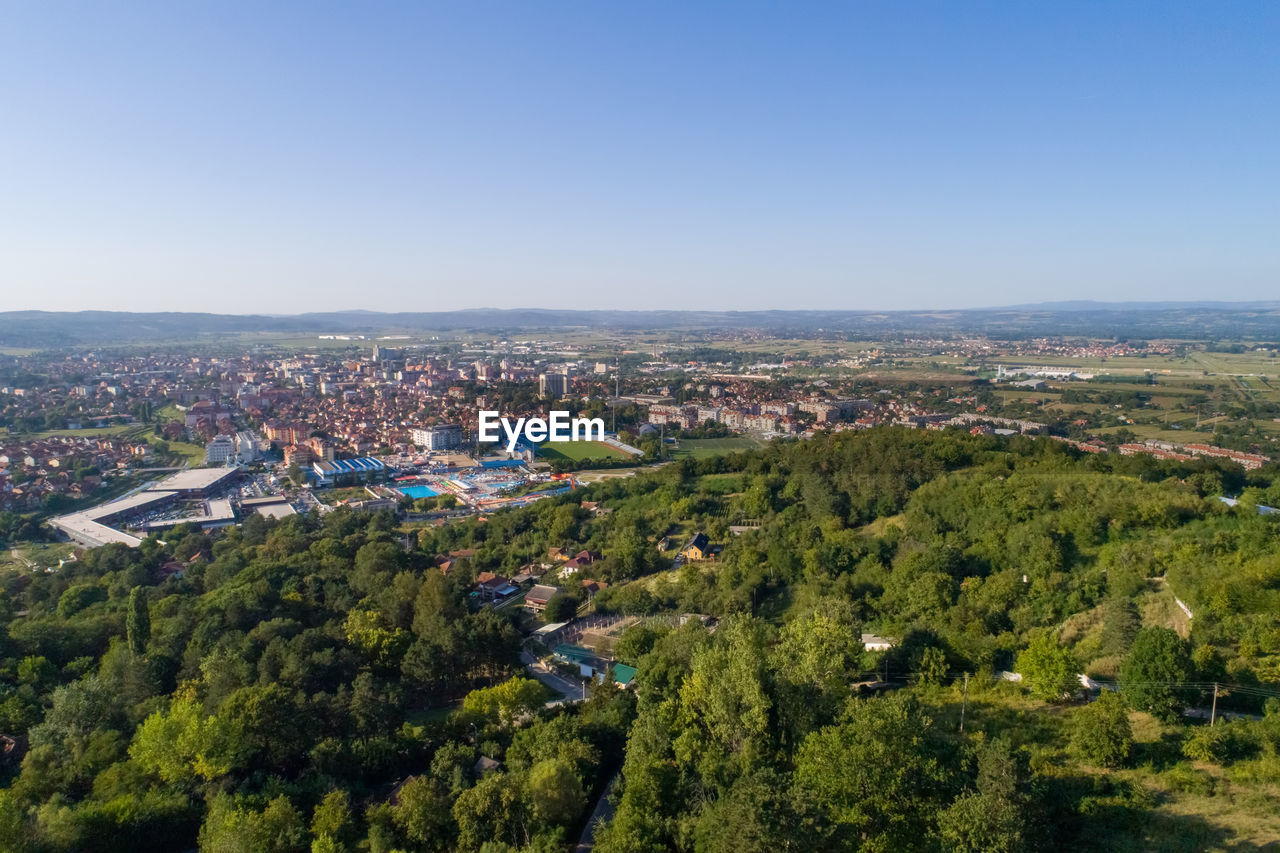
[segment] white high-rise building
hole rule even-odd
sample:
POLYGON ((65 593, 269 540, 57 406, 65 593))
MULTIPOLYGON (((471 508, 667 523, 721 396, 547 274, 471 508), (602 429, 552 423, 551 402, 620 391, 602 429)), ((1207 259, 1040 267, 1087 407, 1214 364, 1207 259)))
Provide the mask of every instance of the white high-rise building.
POLYGON ((417 447, 431 451, 442 451, 456 449, 462 445, 463 438, 461 426, 454 424, 436 425, 429 427, 412 429, 410 434, 412 442, 417 447))
POLYGON ((206 444, 206 464, 212 464, 223 465, 227 464, 228 460, 234 457, 236 452, 235 440, 231 436, 219 435, 206 444))

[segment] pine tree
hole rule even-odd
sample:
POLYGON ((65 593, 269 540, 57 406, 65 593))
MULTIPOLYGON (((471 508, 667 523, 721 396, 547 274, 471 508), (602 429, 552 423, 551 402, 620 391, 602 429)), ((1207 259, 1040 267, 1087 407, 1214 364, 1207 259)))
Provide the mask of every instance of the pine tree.
POLYGON ((150 638, 151 629, 147 599, 141 586, 135 586, 131 591, 129 599, 129 608, 127 618, 127 641, 132 652, 136 655, 140 656, 144 654, 150 638))

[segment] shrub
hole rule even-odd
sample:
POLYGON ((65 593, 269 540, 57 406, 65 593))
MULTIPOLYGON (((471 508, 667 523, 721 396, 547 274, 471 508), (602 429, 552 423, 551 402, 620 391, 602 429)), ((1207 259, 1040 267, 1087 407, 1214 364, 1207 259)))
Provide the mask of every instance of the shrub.
POLYGON ((1125 705, 1119 694, 1106 690, 1094 702, 1072 714, 1070 743, 1072 751, 1083 760, 1104 767, 1120 767, 1127 761, 1133 744, 1133 735, 1125 705))

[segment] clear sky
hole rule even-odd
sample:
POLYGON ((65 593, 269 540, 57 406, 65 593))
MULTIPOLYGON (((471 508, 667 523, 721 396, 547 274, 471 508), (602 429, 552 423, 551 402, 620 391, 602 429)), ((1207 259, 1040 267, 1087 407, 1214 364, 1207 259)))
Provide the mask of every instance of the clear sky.
POLYGON ((468 307, 913 308, 982 306, 1076 299, 1280 299, 1280 4, 1273 2, 818 2, 543 2, 237 2, 233 0, 0 2, 0 308, 182 310, 252 313, 350 309, 441 310, 468 307))

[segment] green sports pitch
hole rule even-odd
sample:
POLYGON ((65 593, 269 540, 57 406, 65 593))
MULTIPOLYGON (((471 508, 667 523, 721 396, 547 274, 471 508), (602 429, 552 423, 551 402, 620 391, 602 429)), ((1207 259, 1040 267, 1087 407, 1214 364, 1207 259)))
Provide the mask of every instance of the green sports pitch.
POLYGON ((723 438, 701 439, 681 439, 677 447, 670 449, 668 453, 670 459, 679 459, 684 457, 701 458, 757 448, 763 445, 762 440, 749 436, 734 436, 723 438))
POLYGON ((593 459, 629 459, 629 455, 609 445, 595 441, 571 441, 567 442, 545 442, 538 446, 537 457, 547 462, 562 459, 578 462, 593 459))

